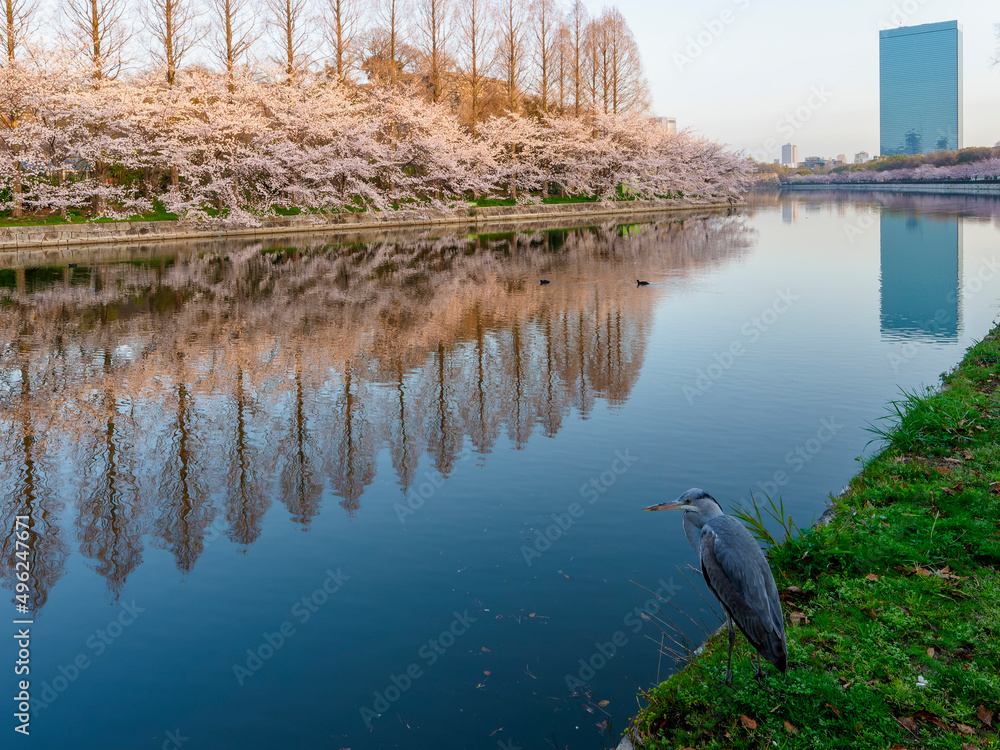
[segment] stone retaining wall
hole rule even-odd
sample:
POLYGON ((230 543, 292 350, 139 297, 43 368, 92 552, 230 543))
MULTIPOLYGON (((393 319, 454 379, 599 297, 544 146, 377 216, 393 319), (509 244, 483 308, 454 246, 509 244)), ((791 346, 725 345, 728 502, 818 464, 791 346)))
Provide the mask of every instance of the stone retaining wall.
POLYGON ((323 232, 336 233, 460 224, 479 227, 497 222, 520 222, 564 218, 568 220, 597 218, 624 214, 671 211, 742 205, 735 201, 715 203, 680 200, 655 200, 611 203, 590 203, 459 208, 452 211, 435 210, 417 211, 346 213, 320 217, 312 215, 265 218, 260 227, 236 227, 219 222, 153 221, 86 223, 19 227, 15 226, 0 227, 0 252, 28 249, 123 243, 157 243, 226 237, 255 237, 306 232, 323 232))

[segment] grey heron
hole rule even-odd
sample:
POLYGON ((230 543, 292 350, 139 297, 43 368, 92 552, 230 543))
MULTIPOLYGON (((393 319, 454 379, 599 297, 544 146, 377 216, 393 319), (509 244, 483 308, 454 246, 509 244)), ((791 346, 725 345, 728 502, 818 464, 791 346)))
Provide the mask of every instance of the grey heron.
POLYGON ((735 518, 725 515, 720 505, 712 496, 700 489, 692 488, 673 501, 646 507, 646 511, 683 510, 683 526, 685 534, 699 556, 702 573, 709 588, 726 610, 729 633, 729 648, 726 683, 731 684, 731 661, 735 638, 734 621, 757 651, 757 680, 761 677, 760 654, 764 656, 781 672, 787 671, 787 650, 782 609, 776 585, 765 555, 749 531, 735 518))

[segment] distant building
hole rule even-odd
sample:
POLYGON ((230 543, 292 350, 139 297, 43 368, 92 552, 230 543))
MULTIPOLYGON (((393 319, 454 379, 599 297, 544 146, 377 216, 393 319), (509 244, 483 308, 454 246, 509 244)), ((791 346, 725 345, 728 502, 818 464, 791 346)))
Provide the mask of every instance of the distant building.
POLYGON ((798 146, 790 143, 782 146, 781 163, 787 166, 795 167, 798 163, 798 146))
POLYGON ((870 161, 871 157, 869 153, 865 151, 855 153, 854 162, 856 164, 862 164, 870 161))
POLYGON ((843 166, 847 164, 847 159, 845 154, 838 154, 834 161, 836 166, 843 166))
POLYGON ((677 122, 675 117, 656 117, 657 122, 670 134, 675 134, 677 131, 677 122))
POLYGON ((817 167, 822 167, 826 163, 827 159, 825 157, 811 156, 804 159, 803 166, 809 169, 814 169, 817 167))
POLYGON ((926 153, 937 150, 955 150, 963 147, 963 31, 958 21, 948 21, 879 31, 880 83, 880 154, 885 155, 926 153))

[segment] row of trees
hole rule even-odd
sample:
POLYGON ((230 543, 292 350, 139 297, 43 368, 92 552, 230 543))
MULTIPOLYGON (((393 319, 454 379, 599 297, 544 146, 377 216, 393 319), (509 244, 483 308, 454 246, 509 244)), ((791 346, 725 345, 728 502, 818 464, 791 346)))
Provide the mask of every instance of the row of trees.
MULTIPOLYGON (((261 69, 263 60, 276 64, 284 81, 294 83, 319 73, 343 83, 416 81, 433 103, 447 101, 473 129, 484 117, 503 111, 571 112, 578 117, 588 107, 614 113, 643 110, 648 104, 648 90, 636 41, 623 15, 613 6, 592 19, 581 0, 573 0, 567 9, 554 0, 265 0, 260 4, 244 0, 57 0, 60 33, 49 44, 73 60, 79 74, 96 81, 118 78, 122 73, 155 70, 168 85, 174 85, 184 69, 212 68, 234 79, 241 71, 261 69)), ((36 22, 39 0, 1 0, 5 12, 0 37, 4 44, 6 65, 34 56, 40 39, 36 22)))
POLYGON ((835 183, 869 183, 906 180, 1000 180, 1000 158, 995 157, 977 161, 956 163, 951 165, 940 166, 930 163, 917 166, 878 171, 870 169, 821 175, 800 175, 789 177, 787 181, 824 184, 835 183))
POLYGON ((101 80, 65 78, 13 65, 2 71, 9 127, 0 129, 0 211, 61 211, 88 206, 93 216, 123 216, 150 211, 158 202, 175 214, 194 219, 220 215, 235 223, 251 224, 280 207, 304 207, 326 211, 440 206, 473 197, 561 192, 597 196, 732 196, 741 191, 750 163, 717 144, 688 134, 670 135, 654 120, 631 111, 617 114, 591 111, 581 117, 506 112, 483 122, 473 135, 446 106, 394 85, 353 86, 312 78, 292 87, 245 75, 187 73, 171 85, 152 74, 101 80))

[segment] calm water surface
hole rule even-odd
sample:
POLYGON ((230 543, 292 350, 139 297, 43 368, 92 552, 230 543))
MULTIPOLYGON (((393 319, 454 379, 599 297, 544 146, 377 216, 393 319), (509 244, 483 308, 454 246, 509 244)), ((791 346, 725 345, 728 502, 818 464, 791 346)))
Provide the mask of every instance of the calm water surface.
MULTIPOLYGON (((115 250, 107 263, 56 266, 0 255, 0 505, 4 583, 13 597, 15 516, 32 517, 32 743, 46 748, 409 748, 600 747, 636 710, 635 694, 675 670, 657 626, 639 617, 653 589, 710 630, 719 622, 678 569, 694 560, 677 518, 645 515, 640 509, 699 485, 729 506, 762 491, 781 498, 799 524, 807 524, 854 474, 871 435, 865 428, 903 388, 932 385, 997 318, 1000 284, 997 201, 829 194, 759 200, 739 214, 709 213, 622 225, 484 236, 418 234, 339 244, 326 237, 115 250)), ((0 648, 9 691, 15 650, 0 648)), ((698 642, 700 628, 677 615, 684 636, 698 642)))

